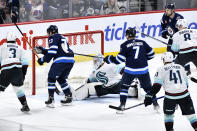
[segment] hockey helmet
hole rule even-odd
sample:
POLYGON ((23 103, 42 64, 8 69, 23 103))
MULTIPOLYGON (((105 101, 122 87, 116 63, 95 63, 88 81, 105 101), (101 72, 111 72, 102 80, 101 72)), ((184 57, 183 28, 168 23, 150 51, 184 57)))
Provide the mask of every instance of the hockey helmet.
POLYGON ((15 33, 11 32, 10 31, 7 35, 6 40, 7 38, 7 42, 14 42, 12 43, 16 42, 16 37, 15 33))
POLYGON ((93 64, 95 69, 96 69, 104 62, 103 59, 103 55, 101 54, 97 54, 99 55, 95 55, 97 56, 93 58, 93 64))
POLYGON ((47 29, 47 34, 50 34, 50 32, 53 34, 58 33, 58 27, 55 25, 50 25, 47 29))
POLYGON ((165 52, 162 57, 162 60, 165 62, 171 62, 169 63, 173 62, 174 58, 172 53, 170 52, 165 52))
POLYGON ((177 29, 178 27, 182 26, 182 28, 188 28, 188 24, 187 20, 183 19, 178 19, 177 23, 176 24, 177 29))
POLYGON ((165 7, 165 9, 170 9, 174 10, 175 8, 175 4, 173 3, 168 3, 165 7))
POLYGON ((126 36, 131 37, 135 37, 136 36, 136 32, 135 28, 133 28, 129 27, 126 31, 126 36))

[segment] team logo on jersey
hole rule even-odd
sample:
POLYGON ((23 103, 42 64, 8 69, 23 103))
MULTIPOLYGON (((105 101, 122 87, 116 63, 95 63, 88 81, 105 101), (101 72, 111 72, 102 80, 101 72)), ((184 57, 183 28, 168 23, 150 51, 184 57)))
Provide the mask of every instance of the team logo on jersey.
POLYGON ((103 72, 100 72, 100 71, 96 74, 96 78, 101 82, 105 84, 109 83, 108 82, 108 78, 104 75, 107 73, 103 72))
POLYGON ((53 39, 49 39, 49 43, 53 43, 53 39))

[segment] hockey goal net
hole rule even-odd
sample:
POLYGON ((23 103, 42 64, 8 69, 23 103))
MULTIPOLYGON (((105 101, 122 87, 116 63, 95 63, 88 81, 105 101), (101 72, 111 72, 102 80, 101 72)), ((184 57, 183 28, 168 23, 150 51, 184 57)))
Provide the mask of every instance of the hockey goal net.
MULTIPOLYGON (((92 55, 94 56, 98 54, 104 54, 104 35, 103 31, 99 30, 97 31, 93 31, 79 32, 62 34, 63 36, 67 38, 71 49, 76 53, 88 55, 92 55)), ((35 55, 33 53, 32 56, 32 68, 31 68, 28 70, 25 82, 24 83, 25 85, 33 89, 29 89, 33 92, 30 94, 35 95, 36 93, 36 89, 40 88, 47 87, 47 82, 48 72, 52 63, 52 61, 49 63, 42 65, 44 66, 39 66, 36 61, 37 59, 35 55)), ((48 48, 48 36, 37 36, 32 38, 32 45, 33 49, 35 46, 42 46, 46 48, 48 48)), ((94 58, 90 57, 88 57, 80 55, 75 55, 75 60, 76 64, 79 62, 83 62, 90 61, 94 58)), ((74 75, 69 79, 76 78, 74 79, 82 77, 80 73, 80 70, 85 70, 82 68, 80 68, 78 72, 77 74, 76 72, 76 76, 74 75)), ((91 64, 88 64, 84 66, 88 66, 91 64)), ((42 57, 42 55, 39 55, 39 57, 42 57)))

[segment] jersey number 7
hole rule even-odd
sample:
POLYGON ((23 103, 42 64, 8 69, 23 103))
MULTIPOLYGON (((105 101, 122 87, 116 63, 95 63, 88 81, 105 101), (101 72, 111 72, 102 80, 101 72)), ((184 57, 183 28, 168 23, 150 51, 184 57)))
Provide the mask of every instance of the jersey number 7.
POLYGON ((135 57, 133 58, 138 59, 139 52, 140 48, 140 46, 135 46, 132 48, 136 50, 135 55, 135 57))

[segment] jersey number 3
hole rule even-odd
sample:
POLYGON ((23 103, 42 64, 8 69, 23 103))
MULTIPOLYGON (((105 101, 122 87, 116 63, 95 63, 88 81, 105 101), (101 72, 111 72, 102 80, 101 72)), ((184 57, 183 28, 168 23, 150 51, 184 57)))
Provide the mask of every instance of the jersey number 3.
POLYGON ((9 50, 11 53, 12 54, 8 57, 11 58, 16 58, 16 49, 15 48, 10 48, 9 50), (11 57, 11 55, 12 55, 12 56, 11 57))
POLYGON ((181 74, 180 76, 180 71, 178 70, 175 72, 174 73, 171 69, 170 72, 170 81, 174 81, 174 82, 176 85, 179 79, 180 83, 182 83, 181 74))

